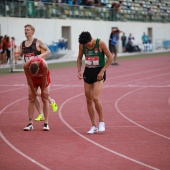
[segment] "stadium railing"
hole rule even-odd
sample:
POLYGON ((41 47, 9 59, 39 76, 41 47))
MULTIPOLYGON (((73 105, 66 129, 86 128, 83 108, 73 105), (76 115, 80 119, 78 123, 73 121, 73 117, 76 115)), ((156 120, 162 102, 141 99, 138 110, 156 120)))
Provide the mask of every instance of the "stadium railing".
POLYGON ((121 0, 120 7, 118 11, 116 11, 111 8, 111 4, 102 4, 102 6, 89 6, 75 5, 71 5, 63 3, 49 3, 51 2, 41 4, 37 1, 21 1, 23 0, 18 1, 0 0, 0 16, 18 17, 31 18, 59 18, 66 19, 64 18, 77 19, 99 20, 114 21, 128 21, 151 22, 170 22, 170 2, 168 1, 163 4, 158 3, 158 1, 145 1, 133 0, 135 1, 127 0, 121 0))

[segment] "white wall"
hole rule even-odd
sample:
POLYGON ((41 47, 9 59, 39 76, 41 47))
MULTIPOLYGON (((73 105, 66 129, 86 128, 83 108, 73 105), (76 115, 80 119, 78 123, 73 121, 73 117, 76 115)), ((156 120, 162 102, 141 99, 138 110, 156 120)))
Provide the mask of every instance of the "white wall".
MULTIPOLYGON (((153 29, 153 44, 155 44, 157 40, 162 39, 160 40, 167 39, 165 40, 170 40, 170 23, 157 23, 135 22, 121 22, 99 21, 92 20, 64 19, 44 19, 24 18, 23 18, 0 17, 1 32, 1 36, 6 34, 10 36, 10 37, 14 36, 18 45, 25 39, 24 30, 24 26, 27 24, 32 24, 36 28, 34 37, 36 37, 40 39, 46 43, 51 43, 52 41, 56 41, 61 38, 62 32, 61 27, 64 26, 70 26, 71 28, 71 47, 73 51, 77 51, 78 49, 78 40, 79 34, 83 31, 88 31, 92 34, 93 38, 99 38, 103 40, 108 46, 108 42, 111 30, 111 27, 115 26, 119 28, 121 30, 126 33, 126 36, 128 36, 130 32, 135 38, 138 43, 142 43, 141 38, 143 32, 147 32, 148 27, 153 29)), ((119 42, 119 47, 120 47, 120 43, 119 42)), ((121 50, 120 48, 118 49, 121 50)))

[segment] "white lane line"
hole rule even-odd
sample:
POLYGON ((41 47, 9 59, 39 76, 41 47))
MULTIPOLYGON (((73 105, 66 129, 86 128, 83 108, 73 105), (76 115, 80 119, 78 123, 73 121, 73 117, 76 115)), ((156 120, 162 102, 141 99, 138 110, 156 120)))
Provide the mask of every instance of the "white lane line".
POLYGON ((164 67, 166 68, 162 68, 149 70, 136 72, 136 69, 134 73, 127 74, 121 73, 123 75, 119 76, 114 76, 111 78, 109 78, 109 80, 121 78, 126 77, 138 75, 145 73, 143 74, 157 71, 163 70, 167 70, 168 69, 169 71, 169 67, 164 67))
MULTIPOLYGON (((9 142, 2 133, 0 130, 0 136, 7 145, 9 146, 15 151, 22 156, 29 160, 35 164, 39 166, 43 169, 46 170, 50 170, 50 169, 46 167, 30 157, 25 154, 18 149, 9 142)), ((12 105, 18 102, 19 102, 24 99, 28 97, 24 97, 24 98, 19 99, 9 104, 0 111, 0 116, 2 114, 4 110, 5 110, 12 105)))
MULTIPOLYGON (((0 136, 7 145, 11 147, 11 148, 22 156, 29 160, 35 164, 39 166, 45 170, 50 170, 50 169, 38 162, 22 152, 9 142, 5 137, 1 131, 0 132, 0 136)), ((14 104, 21 101, 22 100, 27 98, 28 97, 25 97, 21 98, 11 103, 6 106, 1 110, 0 111, 0 117, 1 115, 4 111, 5 110, 14 104)), ((56 90, 59 88, 55 89, 54 89, 50 91, 56 90)))
MULTIPOLYGON (((20 87, 18 88, 5 90, 4 91, 0 91, 0 93, 3 93, 12 91, 17 90, 22 88, 20 87)), ((23 88, 25 88, 24 86, 23 88)))
MULTIPOLYGON (((170 140, 170 137, 163 135, 147 128, 137 123, 129 118, 121 112, 118 106, 119 101, 124 98, 130 94, 143 89, 148 88, 146 87, 141 87, 143 88, 139 88, 131 91, 123 95, 117 99, 115 103, 115 107, 118 113, 122 116, 127 120, 136 125, 139 127, 141 127, 141 128, 146 130, 152 133, 162 137, 166 139, 170 140)), ((168 82, 170 81, 165 81, 167 82, 162 82, 154 85, 160 85, 168 82)))
MULTIPOLYGON (((161 76, 165 76, 170 74, 170 73, 164 73, 160 74, 158 76, 158 74, 153 76, 143 77, 138 79, 134 79, 129 81, 116 84, 113 85, 115 86, 120 85, 118 86, 123 85, 126 84, 124 85, 131 83, 136 82, 147 79, 156 78, 161 76)), ((109 80, 110 80, 110 79, 109 78, 109 80)))
MULTIPOLYGON (((103 87, 107 88, 111 87, 111 88, 115 87, 113 88, 120 88, 118 87, 125 88, 136 88, 134 87, 141 88, 170 88, 170 84, 166 85, 145 85, 129 84, 125 85, 115 84, 116 85, 112 84, 111 85, 107 84, 105 85, 104 83, 103 87)), ((68 88, 73 87, 84 87, 84 85, 75 84, 71 85, 59 84, 52 84, 54 85, 50 85, 50 87, 56 87, 65 88, 70 87, 68 88)), ((22 89, 20 88, 22 87, 8 90, 0 91, 0 93, 3 93, 19 89, 22 89)), ((28 87, 24 85, 22 88, 28 87)), ((9 85, 12 86, 13 88, 13 85, 9 85)), ((4 84, 3 86, 5 86, 4 84)))
POLYGON ((85 93, 81 93, 81 94, 75 96, 68 99, 62 103, 59 109, 59 117, 61 120, 68 128, 79 136, 91 143, 107 151, 119 156, 123 158, 131 161, 141 165, 145 167, 149 168, 153 170, 159 170, 158 168, 148 165, 142 162, 136 160, 127 156, 117 152, 101 145, 99 143, 95 142, 92 140, 86 137, 77 131, 71 126, 66 122, 62 116, 62 110, 65 104, 71 100, 80 96, 84 94, 85 93))
POLYGON ((25 154, 18 149, 9 142, 1 132, 0 130, 0 136, 7 145, 9 146, 15 151, 19 154, 32 162, 40 167, 45 170, 50 170, 50 169, 43 165, 38 162, 25 154))

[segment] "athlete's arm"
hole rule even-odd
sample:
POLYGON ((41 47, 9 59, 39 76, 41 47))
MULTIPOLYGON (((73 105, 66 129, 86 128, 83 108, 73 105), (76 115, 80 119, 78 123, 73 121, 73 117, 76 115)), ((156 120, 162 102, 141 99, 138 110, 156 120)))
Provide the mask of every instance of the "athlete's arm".
POLYGON ((43 70, 42 78, 41 91, 41 96, 47 99, 49 98, 49 94, 46 92, 45 91, 47 81, 48 67, 47 63, 43 60, 42 70, 43 70))
MULTIPOLYGON (((29 70, 29 62, 28 62, 24 64, 24 70, 27 80, 28 85, 29 85, 32 92, 35 97, 36 95, 33 85, 30 75, 29 70)), ((30 94, 29 93, 29 95, 30 95, 30 94)))
POLYGON ((41 49, 44 51, 42 54, 38 55, 39 57, 44 58, 48 56, 51 52, 49 49, 41 40, 37 39, 36 46, 38 50, 42 50, 41 49))
POLYGON ((42 68, 43 72, 42 77, 42 83, 41 88, 42 86, 41 90, 44 91, 47 81, 47 80, 48 66, 46 62, 43 60, 42 68))
POLYGON ((81 79, 83 78, 81 71, 82 64, 83 50, 83 45, 79 44, 79 50, 77 60, 77 64, 78 74, 78 78, 81 79))
POLYGON ((20 47, 19 54, 15 54, 15 59, 17 60, 21 60, 22 55, 23 56, 22 44, 21 42, 20 47))
POLYGON ((99 42, 99 46, 101 53, 103 51, 107 58, 106 62, 104 66, 101 70, 99 74, 98 75, 98 80, 104 79, 103 78, 103 76, 104 72, 107 68, 112 62, 113 61, 113 57, 109 50, 104 42, 105 41, 100 40, 99 42))

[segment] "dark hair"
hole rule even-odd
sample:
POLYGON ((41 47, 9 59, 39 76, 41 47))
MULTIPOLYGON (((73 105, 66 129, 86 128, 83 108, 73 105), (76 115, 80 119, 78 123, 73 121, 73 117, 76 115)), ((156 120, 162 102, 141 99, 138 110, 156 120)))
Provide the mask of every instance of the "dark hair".
POLYGON ((32 74, 36 74, 39 68, 39 65, 38 64, 34 62, 35 63, 31 63, 31 65, 29 67, 29 72, 32 74))
POLYGON ((88 32, 84 32, 84 31, 79 35, 79 39, 78 40, 80 44, 85 44, 91 41, 92 39, 92 37, 90 33, 88 32))

